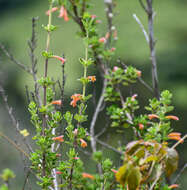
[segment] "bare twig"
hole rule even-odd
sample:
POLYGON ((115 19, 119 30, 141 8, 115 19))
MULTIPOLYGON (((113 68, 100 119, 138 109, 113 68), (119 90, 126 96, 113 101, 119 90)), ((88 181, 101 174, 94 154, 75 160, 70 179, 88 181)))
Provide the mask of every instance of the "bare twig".
POLYGON ((123 155, 123 152, 122 152, 118 150, 112 146, 98 139, 95 139, 98 143, 107 148, 121 155, 123 155))
POLYGON ((24 183, 22 189, 23 190, 25 190, 26 182, 27 184, 30 173, 30 170, 28 170, 26 175, 25 178, 24 183))
POLYGON ((35 95, 37 99, 37 101, 40 107, 42 105, 42 101, 39 93, 39 86, 37 82, 37 80, 38 80, 36 75, 37 73, 37 68, 36 70, 37 62, 37 58, 35 56, 35 50, 37 46, 36 32, 35 30, 36 26, 36 22, 38 19, 38 17, 33 17, 32 20, 32 34, 31 38, 28 42, 28 43, 30 50, 29 54, 31 59, 31 69, 34 82, 35 88, 35 95))
MULTIPOLYGON (((140 83, 146 88, 148 89, 146 90, 149 90, 152 94, 153 92, 152 86, 151 88, 141 77, 140 77, 137 78, 140 83)), ((127 67, 128 66, 119 59, 118 60, 118 61, 123 67, 125 70, 127 67)))
POLYGON ((187 133, 185 136, 175 143, 172 147, 172 149, 174 149, 182 142, 187 138, 187 133))
POLYGON ((139 0, 140 4, 144 10, 144 11, 148 13, 148 9, 145 4, 144 4, 142 0, 139 0))
POLYGON ((13 144, 13 148, 14 147, 25 156, 28 158, 29 158, 29 154, 27 153, 21 148, 13 141, 11 139, 1 132, 0 131, 0 136, 7 140, 12 146, 13 144))
MULTIPOLYGON (((70 1, 72 5, 73 10, 73 14, 74 14, 72 18, 73 18, 75 22, 79 25, 84 35, 85 34, 86 36, 86 31, 82 22, 82 19, 79 15, 77 7, 74 1, 72 0, 70 0, 70 1)), ((71 12, 70 14, 72 15, 71 12)))
POLYGON ((27 67, 23 64, 16 60, 12 54, 5 48, 3 44, 0 43, 0 47, 5 54, 10 60, 10 61, 14 63, 27 72, 27 73, 32 74, 32 73, 31 69, 27 67))
POLYGON ((30 95, 29 90, 27 84, 25 87, 27 100, 28 104, 30 101, 30 95))
POLYGON ((146 0, 147 4, 147 12, 146 12, 148 16, 148 22, 149 36, 149 40, 150 54, 152 66, 152 83, 154 91, 154 94, 157 99, 160 97, 159 89, 158 84, 158 79, 157 68, 157 64, 155 48, 154 32, 154 28, 153 25, 155 12, 154 12, 152 4, 153 4, 153 0, 146 0))
POLYGON ((156 184, 159 180, 161 176, 163 171, 162 172, 162 167, 158 167, 156 178, 149 189, 149 190, 153 190, 156 184))
POLYGON ((149 44, 149 37, 143 25, 140 20, 135 13, 134 15, 133 13, 133 16, 136 21, 139 25, 145 37, 147 43, 149 44))
POLYGON ((83 18, 84 13, 86 9, 86 0, 83 0, 82 3, 81 15, 83 18))
POLYGON ((140 77, 138 77, 138 81, 152 93, 153 93, 153 91, 152 87, 151 87, 140 77))
POLYGON ((108 1, 104 0, 104 2, 106 6, 106 13, 107 23, 109 36, 107 41, 107 45, 110 46, 112 33, 112 26, 113 12, 113 4, 112 0, 108 1))
POLYGON ((63 115, 63 111, 64 105, 63 106, 64 103, 64 95, 65 81, 65 66, 66 62, 65 61, 63 65, 62 63, 62 85, 60 89, 61 91, 61 103, 62 101, 61 108, 61 112, 63 115))
MULTIPOLYGON (((90 126, 90 131, 91 141, 91 145, 92 151, 93 153, 97 151, 96 148, 95 130, 95 126, 97 118, 98 118, 98 114, 99 114, 101 109, 100 109, 103 103, 104 99, 104 95, 107 84, 107 79, 104 79, 103 88, 98 102, 93 116, 92 119, 90 126)), ((101 166, 98 165, 98 169, 101 174, 101 166)))
MULTIPOLYGON (((0 93, 4 102, 6 109, 7 110, 13 125, 15 128, 17 133, 20 134, 20 130, 19 123, 16 119, 12 112, 12 108, 10 107, 8 103, 8 99, 6 95, 5 96, 5 92, 2 86, 0 84, 0 93)), ((26 138, 21 135, 22 139, 22 140, 30 152, 33 152, 32 148, 28 142, 27 142, 26 138)))
POLYGON ((185 170, 187 167, 187 163, 185 164, 184 165, 177 175, 172 182, 172 184, 175 184, 179 178, 185 170))

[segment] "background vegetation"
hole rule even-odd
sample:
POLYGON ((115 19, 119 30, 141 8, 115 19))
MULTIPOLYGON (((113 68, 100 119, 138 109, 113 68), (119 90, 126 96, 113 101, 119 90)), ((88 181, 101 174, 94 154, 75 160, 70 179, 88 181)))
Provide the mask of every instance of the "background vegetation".
MULTIPOLYGON (((156 0, 154 6, 157 14, 155 21, 155 35, 157 38, 157 43, 156 47, 157 51, 159 80, 161 89, 169 89, 173 94, 173 103, 176 107, 175 114, 180 118, 180 122, 175 123, 174 129, 181 132, 186 131, 187 115, 187 58, 187 23, 185 19, 187 16, 187 1, 183 0, 178 1, 176 0, 156 0)), ((29 59, 27 41, 31 35, 31 18, 34 16, 39 16, 37 28, 38 40, 38 47, 37 52, 39 65, 43 65, 43 59, 41 53, 45 46, 45 34, 42 30, 41 23, 47 23, 47 19, 45 12, 48 6, 48 1, 20 0, 0 0, 0 41, 8 47, 18 60, 27 65, 29 64, 29 59)), ((151 78, 148 48, 142 32, 131 14, 136 13, 143 23, 147 22, 145 13, 141 8, 137 0, 118 0, 116 16, 113 23, 119 28, 118 33, 119 39, 117 43, 116 56, 122 57, 126 64, 131 64, 143 72, 143 77, 147 82, 151 78)), ((77 26, 71 21, 65 23, 56 18, 55 23, 59 23, 60 30, 56 30, 56 35, 53 37, 52 48, 58 55, 64 53, 68 60, 66 67, 67 80, 65 85, 67 101, 69 102, 72 92, 79 92, 80 83, 75 80, 80 76, 81 71, 78 65, 78 59, 83 53, 83 44, 81 40, 74 35, 78 30, 77 26)), ((7 91, 9 97, 10 103, 16 110, 17 117, 24 128, 27 127, 32 137, 33 128, 28 121, 27 105, 28 103, 25 97, 25 84, 32 88, 31 79, 29 75, 23 72, 9 61, 0 53, 0 80, 7 91)), ((19 153, 2 139, 0 139, 0 149, 2 156, 0 158, 0 170, 8 167, 15 171, 18 179, 14 181, 15 185, 14 189, 19 189, 19 184, 24 182, 22 180, 24 174, 19 153)), ((0 107, 0 130, 12 137, 14 133, 11 127, 11 123, 2 104, 0 107)), ((105 22, 104 17, 104 6, 102 0, 96 0, 97 2, 92 8, 92 13, 97 15, 102 21, 101 30, 105 36, 104 26, 105 22)), ((182 167, 187 159, 187 152, 184 145, 178 147, 180 155, 180 167, 182 167)), ((115 144, 120 136, 116 135, 108 134, 107 138, 111 144, 115 144)), ((139 98, 143 100, 145 96, 151 96, 142 88, 136 87, 139 91, 139 98)), ((187 172, 181 176, 180 183, 183 190, 187 183, 184 179, 187 177, 187 172)), ((50 64, 50 70, 58 77, 58 66, 50 64)), ((103 126, 107 119, 98 120, 98 128, 103 126)), ((100 88, 100 83, 98 78, 96 88, 100 88)), ((130 138, 126 133, 126 139, 130 138)), ((41 73, 43 71, 38 67, 41 73)))

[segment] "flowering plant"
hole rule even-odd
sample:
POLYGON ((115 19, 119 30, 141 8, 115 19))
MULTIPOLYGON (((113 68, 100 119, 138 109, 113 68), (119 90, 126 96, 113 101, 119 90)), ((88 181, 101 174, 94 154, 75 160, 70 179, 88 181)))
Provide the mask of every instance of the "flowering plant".
MULTIPOLYGON (((2 86, 0 90, 4 101, 17 131, 22 137, 23 142, 27 145, 27 152, 1 132, 0 135, 9 141, 29 161, 28 173, 32 173, 36 176, 38 185, 44 190, 53 189, 51 190, 69 189, 94 190, 101 189, 110 190, 114 189, 119 190, 135 190, 139 189, 146 190, 166 190, 177 188, 178 184, 170 184, 170 177, 177 170, 179 156, 175 148, 186 139, 186 135, 181 138, 181 134, 177 132, 172 132, 171 121, 173 120, 178 121, 179 117, 169 114, 174 108, 171 104, 172 94, 167 90, 160 93, 158 86, 157 67, 153 29, 153 24, 154 14, 152 0, 147 0, 146 3, 140 0, 140 4, 144 8, 149 20, 149 28, 148 35, 144 28, 142 29, 150 48, 150 52, 152 69, 152 88, 144 81, 142 72, 134 67, 125 65, 120 59, 114 60, 115 49, 115 44, 117 40, 117 30, 113 23, 114 12, 117 2, 110 0, 104 0, 106 8, 106 16, 108 23, 108 28, 105 35, 100 35, 98 31, 98 26, 100 23, 96 15, 93 15, 88 12, 90 4, 90 0, 49 0, 49 10, 45 12, 48 19, 48 24, 43 27, 47 34, 46 47, 42 53, 44 60, 44 74, 39 80, 37 76, 36 61, 34 52, 36 45, 35 27, 36 19, 33 17, 33 32, 30 44, 32 67, 28 68, 24 65, 18 64, 22 68, 33 76, 35 89, 33 97, 29 104, 28 109, 31 116, 31 122, 35 129, 35 136, 32 138, 36 145, 34 149, 27 140, 29 133, 26 129, 20 129, 18 124, 10 110, 5 93, 2 86), (50 48, 51 40, 51 34, 58 28, 52 22, 52 16, 58 11, 59 13, 58 18, 63 18, 66 22, 72 19, 80 28, 79 36, 83 39, 85 51, 84 58, 79 59, 80 64, 83 68, 83 75, 79 80, 82 85, 82 89, 80 93, 75 92, 71 97, 70 105, 73 109, 65 109, 64 93, 65 79, 65 67, 68 60, 63 56, 56 55, 50 48), (87 75, 91 65, 97 68, 101 78, 103 86, 90 123, 88 128, 88 119, 90 116, 87 111, 88 104, 92 96, 87 90, 87 85, 94 85, 97 80, 95 75, 87 75), (133 135, 133 140, 127 143, 123 142, 118 147, 117 143, 113 146, 100 140, 99 137, 109 130, 120 131, 123 133, 127 128, 131 130, 133 135), (140 109, 137 93, 124 95, 123 91, 139 81, 153 96, 145 110, 140 109), (62 68, 62 81, 54 81, 49 75, 48 66, 52 58, 57 60, 62 68), (110 123, 96 134, 96 120, 103 109, 110 119, 110 123), (95 165, 96 172, 88 173, 81 156, 81 152, 89 156, 95 165), (115 165, 115 160, 105 155, 98 144, 102 145, 115 153, 120 162, 115 165), (170 144, 170 140, 178 140, 172 147, 170 144), (56 89, 56 83, 59 87, 60 95, 56 89), (90 144, 91 153, 88 148, 90 144)), ((6 170, 2 176, 5 183, 0 189, 9 189, 8 182, 9 178, 13 178, 15 174, 8 175, 6 170)), ((1 44, 1 47, 11 60, 15 60, 1 44)), ((142 28, 143 27, 136 15, 135 18, 142 28)), ((24 182, 23 190, 26 185, 24 182)))

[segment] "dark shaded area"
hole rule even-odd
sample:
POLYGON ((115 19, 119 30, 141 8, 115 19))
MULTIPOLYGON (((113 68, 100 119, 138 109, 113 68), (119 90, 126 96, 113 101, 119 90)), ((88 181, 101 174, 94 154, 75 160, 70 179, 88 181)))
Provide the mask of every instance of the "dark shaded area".
MULTIPOLYGON (((0 12, 1 10, 0 14, 1 14, 12 9, 15 9, 21 7, 26 7, 30 5, 31 3, 35 3, 37 1, 35 0, 0 0, 0 12)), ((40 0, 36 0, 38 1, 40 0)))

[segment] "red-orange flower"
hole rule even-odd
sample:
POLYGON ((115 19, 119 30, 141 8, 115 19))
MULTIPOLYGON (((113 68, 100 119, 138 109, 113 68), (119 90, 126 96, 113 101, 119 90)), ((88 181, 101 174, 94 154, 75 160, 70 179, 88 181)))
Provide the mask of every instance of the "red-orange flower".
POLYGON ((165 117, 166 119, 170 119, 178 121, 180 119, 178 117, 173 115, 170 115, 165 117))
POLYGON ((62 172, 60 171, 56 171, 56 174, 62 174, 62 172))
POLYGON ((76 107, 77 103, 77 101, 81 100, 82 96, 81 94, 75 94, 71 96, 72 101, 71 101, 70 105, 73 105, 71 106, 76 107))
POLYGON ((92 16, 91 14, 91 18, 94 19, 97 17, 97 16, 93 14, 92 16))
POLYGON ((105 39, 108 39, 110 37, 110 33, 108 31, 105 36, 105 39))
POLYGON ((59 16, 57 17, 62 18, 64 18, 65 21, 68 21, 69 20, 68 16, 67 11, 64 7, 65 6, 61 6, 59 16))
POLYGON ((56 156, 56 157, 60 157, 62 155, 57 153, 56 156))
POLYGON ((142 73, 140 70, 136 70, 137 76, 140 77, 141 77, 142 73))
POLYGON ((53 139, 51 140, 62 142, 64 141, 63 137, 65 136, 62 135, 60 136, 51 138, 53 139))
POLYGON ((134 101, 138 95, 136 94, 135 93, 132 97, 132 101, 134 101))
POLYGON ((96 77, 94 76, 90 76, 86 77, 92 82, 95 82, 96 81, 96 77))
POLYGON ((117 38, 117 30, 114 30, 113 37, 116 38, 117 38))
POLYGON ((59 62, 60 60, 62 64, 64 64, 66 60, 67 59, 63 59, 65 58, 59 56, 53 55, 52 58, 55 58, 59 60, 59 62))
POLYGON ((180 142, 181 143, 185 142, 181 139, 181 133, 175 132, 171 132, 173 133, 168 134, 168 138, 172 140, 176 140, 180 142))
POLYGON ((83 148, 87 147, 87 142, 85 140, 81 139, 80 140, 82 149, 83 148))
POLYGON ((140 123, 138 125, 140 130, 143 130, 144 129, 144 125, 140 123))
POLYGON ((52 101, 51 104, 56 105, 61 105, 62 103, 62 101, 60 100, 54 100, 56 101, 52 101))
POLYGON ((109 50, 112 52, 113 52, 117 49, 114 47, 113 47, 109 50))
POLYGON ((99 40, 100 43, 106 43, 106 38, 105 37, 101 37, 99 40))
POLYGON ((155 118, 159 118, 159 116, 155 114, 150 114, 149 113, 148 118, 151 120, 155 118))
POLYGON ((112 169, 110 170, 114 173, 117 173, 118 171, 114 169, 112 169))
POLYGON ((96 20, 97 25, 98 24, 102 23, 102 21, 100 20, 96 20))
POLYGON ((82 177, 84 178, 88 178, 93 180, 95 177, 93 175, 86 173, 82 173, 82 177))
POLYGON ((114 66, 112 72, 114 72, 118 70, 120 68, 116 66, 114 66))
POLYGON ((58 7, 54 7, 50 10, 46 11, 46 15, 50 16, 49 15, 49 14, 58 10, 58 7))
POLYGON ((77 160, 79 159, 79 157, 75 157, 72 159, 77 160))
POLYGON ((177 184, 173 184, 168 187, 171 189, 178 188, 180 186, 177 184))

